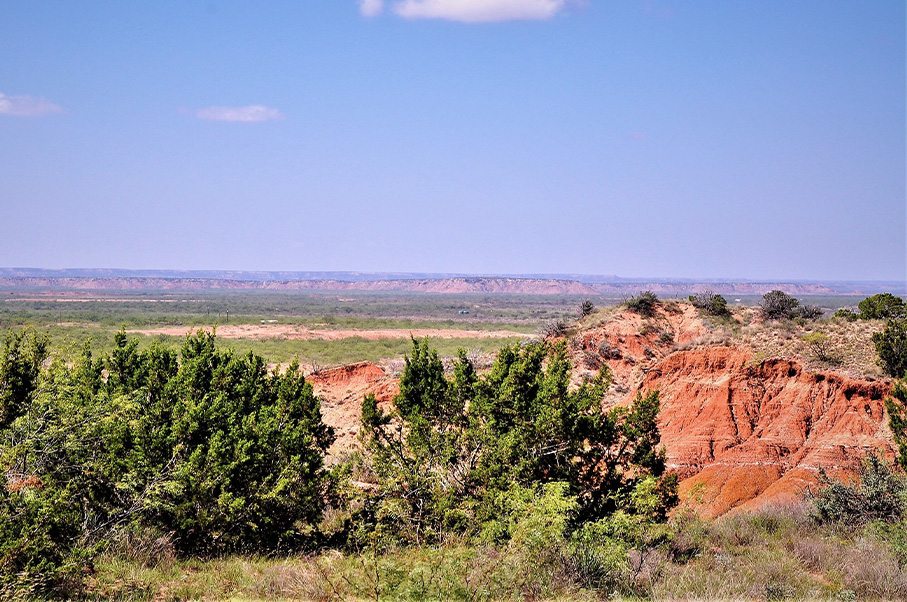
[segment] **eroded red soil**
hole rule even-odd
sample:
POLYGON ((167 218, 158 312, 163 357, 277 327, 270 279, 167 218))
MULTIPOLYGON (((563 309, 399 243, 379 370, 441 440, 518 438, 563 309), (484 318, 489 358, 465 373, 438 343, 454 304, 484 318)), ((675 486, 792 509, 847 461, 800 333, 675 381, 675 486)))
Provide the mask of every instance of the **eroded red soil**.
POLYGON ((362 399, 367 394, 374 394, 381 404, 387 405, 398 391, 398 383, 396 378, 386 374, 382 368, 370 362, 362 362, 339 367, 322 370, 305 378, 311 383, 314 391, 322 400, 322 412, 325 423, 334 428, 336 439, 329 451, 329 456, 336 457, 356 445, 360 419, 362 399))
POLYGON ((890 390, 889 383, 857 380, 831 372, 806 372, 798 361, 770 360, 755 363, 748 351, 725 346, 677 352, 648 372, 640 388, 643 392, 658 389, 661 395, 660 428, 670 467, 682 476, 681 498, 707 515, 719 515, 735 507, 757 507, 769 501, 780 501, 801 495, 803 488, 815 482, 820 466, 833 475, 852 473, 859 461, 867 452, 877 451, 892 459, 895 449, 887 424, 883 400, 890 390))

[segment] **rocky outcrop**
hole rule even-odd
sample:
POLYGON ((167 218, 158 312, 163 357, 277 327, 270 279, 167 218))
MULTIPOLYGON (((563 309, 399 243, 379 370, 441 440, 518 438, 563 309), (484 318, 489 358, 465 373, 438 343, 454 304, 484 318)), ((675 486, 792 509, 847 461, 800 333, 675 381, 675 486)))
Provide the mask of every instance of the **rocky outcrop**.
POLYGON ((832 474, 842 475, 853 471, 860 459, 871 450, 893 458, 895 447, 887 427, 883 400, 891 388, 888 383, 857 380, 831 372, 807 372, 799 362, 788 360, 755 361, 745 349, 715 346, 674 353, 649 370, 639 388, 643 392, 659 389, 661 397, 660 428, 670 467, 682 476, 681 498, 707 515, 717 515, 739 507, 750 507, 799 495, 806 486, 814 482, 820 466, 832 474))

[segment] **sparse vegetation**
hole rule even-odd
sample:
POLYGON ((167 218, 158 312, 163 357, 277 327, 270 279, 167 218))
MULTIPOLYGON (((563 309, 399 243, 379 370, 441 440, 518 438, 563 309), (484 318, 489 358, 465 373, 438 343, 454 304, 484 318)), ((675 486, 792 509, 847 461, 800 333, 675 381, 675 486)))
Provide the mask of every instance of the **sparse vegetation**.
POLYGON ((579 317, 583 318, 592 314, 595 310, 595 306, 591 299, 584 299, 580 304, 578 311, 579 317))
POLYGON ((818 361, 830 364, 836 364, 840 362, 840 358, 834 354, 832 342, 827 334, 821 331, 814 331, 803 335, 802 339, 807 344, 809 349, 812 354, 818 361))
POLYGON ((721 295, 717 294, 710 290, 706 290, 688 297, 693 306, 708 315, 718 317, 725 317, 730 315, 727 305, 726 299, 721 295))
POLYGON ((793 311, 792 316, 795 318, 799 318, 805 320, 815 320, 820 318, 825 314, 822 308, 816 305, 808 304, 802 304, 793 311))
POLYGON ((557 338, 566 335, 568 331, 568 323, 562 319, 555 319, 547 322, 543 324, 539 331, 540 336, 545 339, 550 338, 557 338))
POLYGON ((656 294, 647 290, 629 298, 625 302, 626 307, 632 311, 646 317, 654 317, 656 309, 660 302, 656 294))
POLYGON ((871 336, 883 327, 878 321, 857 321, 833 320, 820 322, 800 320, 778 320, 760 321, 753 319, 761 314, 761 310, 754 308, 735 309, 735 321, 717 321, 710 325, 710 335, 702 339, 703 343, 741 345, 752 349, 755 358, 764 359, 799 357, 809 369, 826 369, 831 365, 836 370, 854 377, 877 379, 884 377, 871 336), (827 336, 822 345, 827 360, 819 359, 809 341, 813 332, 820 332, 827 336))

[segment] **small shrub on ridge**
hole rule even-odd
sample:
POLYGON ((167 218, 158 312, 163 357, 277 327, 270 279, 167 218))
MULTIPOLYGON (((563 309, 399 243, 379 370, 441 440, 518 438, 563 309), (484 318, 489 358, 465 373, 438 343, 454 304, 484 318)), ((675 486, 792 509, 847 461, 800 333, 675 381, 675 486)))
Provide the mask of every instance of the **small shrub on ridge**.
POLYGON ((795 317, 795 311, 799 305, 799 301, 795 298, 779 290, 772 290, 764 295, 760 305, 761 315, 766 319, 789 319, 795 317))
POLYGON ((582 318, 587 316, 593 313, 595 309, 594 303, 589 299, 584 299, 580 304, 578 309, 579 317, 582 318))
POLYGON ((655 293, 647 290, 629 298, 625 303, 628 309, 643 316, 650 317, 654 316, 656 308, 660 302, 655 293))
POLYGON ((721 295, 717 294, 710 290, 706 290, 688 297, 693 306, 707 314, 713 316, 726 316, 730 314, 727 305, 726 299, 721 295))
POLYGON ((860 319, 886 319, 906 317, 907 311, 907 307, 902 299, 890 293, 881 293, 863 299, 858 305, 860 319))
POLYGON ((895 378, 901 378, 907 375, 907 318, 888 321, 885 330, 872 334, 872 340, 881 363, 886 373, 895 378))

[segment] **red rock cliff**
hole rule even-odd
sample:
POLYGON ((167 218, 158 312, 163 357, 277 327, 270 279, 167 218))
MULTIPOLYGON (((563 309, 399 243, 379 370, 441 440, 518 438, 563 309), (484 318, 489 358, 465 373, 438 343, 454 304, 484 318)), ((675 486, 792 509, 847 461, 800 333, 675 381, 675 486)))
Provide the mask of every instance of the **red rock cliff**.
POLYGON ((737 507, 753 507, 797 495, 809 484, 814 482, 820 465, 833 474, 849 473, 865 453, 875 449, 892 458, 895 449, 887 424, 883 402, 890 389, 890 384, 857 380, 829 372, 807 373, 797 361, 771 360, 755 363, 747 350, 716 346, 674 353, 649 370, 640 387, 644 391, 659 389, 661 396, 660 428, 670 467, 682 476, 681 498, 705 514, 716 515, 737 507))

